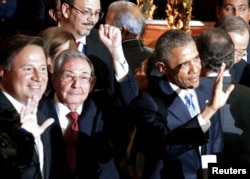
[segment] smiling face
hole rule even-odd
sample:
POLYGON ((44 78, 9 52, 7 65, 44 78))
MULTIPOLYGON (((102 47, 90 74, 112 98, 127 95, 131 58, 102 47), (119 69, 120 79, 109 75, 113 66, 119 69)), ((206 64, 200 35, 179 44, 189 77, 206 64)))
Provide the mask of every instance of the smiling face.
POLYGON ((76 40, 82 37, 82 36, 86 36, 89 35, 90 31, 95 25, 98 21, 100 17, 93 15, 96 13, 101 11, 100 2, 100 0, 75 0, 74 4, 70 5, 65 3, 62 6, 62 12, 66 23, 62 22, 62 27, 69 31, 75 36, 76 40), (94 13, 91 15, 85 15, 81 12, 89 12, 94 13))
POLYGON ((69 109, 74 110, 82 104, 88 96, 89 92, 93 89, 94 83, 94 79, 91 78, 91 69, 87 61, 84 60, 76 57, 75 57, 68 60, 63 63, 59 73, 60 74, 54 75, 54 79, 53 81, 57 96, 60 102, 62 103, 69 108, 69 109), (89 78, 91 79, 87 82, 83 82, 84 80, 82 79, 87 79, 89 78), (69 77, 73 77, 72 81, 69 77))
POLYGON ((43 49, 41 47, 34 45, 29 45, 24 47, 21 51, 14 55, 10 69, 2 69, 1 72, 2 80, 1 82, 3 87, 9 94, 22 103, 26 103, 27 99, 33 96, 38 96, 36 97, 41 98, 46 88, 48 79, 46 59, 43 49))
POLYGON ((171 59, 168 60, 168 64, 164 67, 163 73, 167 76, 169 81, 175 84, 181 88, 197 88, 199 85, 199 78, 201 70, 201 63, 197 49, 195 44, 192 40, 191 42, 184 46, 178 47, 173 48, 171 51, 171 59))

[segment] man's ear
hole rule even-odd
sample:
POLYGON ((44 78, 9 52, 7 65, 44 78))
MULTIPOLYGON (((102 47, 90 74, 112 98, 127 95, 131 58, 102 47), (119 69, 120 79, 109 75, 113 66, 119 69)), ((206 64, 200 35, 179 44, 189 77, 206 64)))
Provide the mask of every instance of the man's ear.
POLYGON ((0 77, 2 78, 4 74, 4 68, 1 64, 0 66, 0 77))
POLYGON ((63 3, 62 6, 62 15, 64 18, 68 18, 70 13, 70 12, 69 8, 70 10, 69 4, 65 3, 63 3))
POLYGON ((160 72, 161 73, 163 74, 167 72, 167 70, 166 65, 162 62, 156 62, 156 64, 155 64, 157 68, 160 72))
POLYGON ((57 21, 55 14, 55 11, 53 9, 49 9, 48 13, 51 18, 55 21, 57 21))
MULTIPOLYGON (((250 22, 250 7, 249 9, 249 13, 248 18, 249 16, 249 20, 250 22)), ((249 22, 247 23, 249 24, 249 22)))
POLYGON ((220 19, 221 17, 221 8, 217 6, 216 9, 216 15, 217 19, 220 19))

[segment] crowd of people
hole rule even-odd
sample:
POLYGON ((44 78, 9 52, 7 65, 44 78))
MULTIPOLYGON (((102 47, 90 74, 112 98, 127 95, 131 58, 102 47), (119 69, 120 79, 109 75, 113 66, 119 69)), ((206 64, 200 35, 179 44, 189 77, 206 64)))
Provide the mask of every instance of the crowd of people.
POLYGON ((11 5, 16 11, 4 16, 5 22, 1 23, 0 56, 0 138, 1 142, 0 169, 3 178, 24 179, 81 179, 85 178, 112 179, 138 179, 142 178, 159 179, 167 178, 174 179, 206 179, 207 163, 247 164, 250 162, 250 128, 248 106, 250 102, 250 53, 249 36, 250 0, 219 0, 216 9, 217 22, 213 28, 204 31, 196 38, 182 30, 172 29, 167 31, 160 36, 154 48, 147 47, 141 38, 145 30, 145 16, 134 2, 123 0, 109 2, 106 13, 102 12, 101 0, 49 0, 42 3, 44 8, 38 8, 48 20, 35 27, 26 20, 17 24, 15 20, 20 6, 17 2, 11 5))

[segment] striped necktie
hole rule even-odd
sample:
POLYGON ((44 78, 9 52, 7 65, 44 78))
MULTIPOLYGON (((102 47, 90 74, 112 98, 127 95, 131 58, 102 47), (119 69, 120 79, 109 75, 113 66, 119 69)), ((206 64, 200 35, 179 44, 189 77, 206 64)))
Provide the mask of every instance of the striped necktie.
POLYGON ((187 93, 184 98, 185 100, 185 105, 187 106, 187 110, 188 109, 191 116, 192 117, 194 117, 197 113, 197 111, 193 102, 193 95, 191 93, 187 93))

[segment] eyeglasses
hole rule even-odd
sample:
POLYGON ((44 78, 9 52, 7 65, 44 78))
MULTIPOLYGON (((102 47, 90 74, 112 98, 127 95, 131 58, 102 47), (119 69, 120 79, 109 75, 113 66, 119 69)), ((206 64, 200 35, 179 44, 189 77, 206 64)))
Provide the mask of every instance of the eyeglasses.
POLYGON ((88 84, 92 79, 92 78, 87 76, 81 75, 77 76, 67 72, 65 72, 61 74, 60 80, 66 82, 74 82, 72 81, 77 80, 82 84, 88 84))
POLYGON ((94 15, 95 18, 102 19, 104 15, 104 12, 100 11, 101 12, 94 12, 94 13, 88 10, 81 10, 73 5, 69 4, 70 7, 74 9, 80 13, 85 17, 92 17, 94 15))
POLYGON ((243 50, 235 49, 235 55, 241 58, 247 55, 247 54, 246 50, 243 50))

